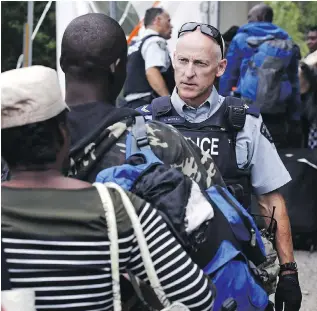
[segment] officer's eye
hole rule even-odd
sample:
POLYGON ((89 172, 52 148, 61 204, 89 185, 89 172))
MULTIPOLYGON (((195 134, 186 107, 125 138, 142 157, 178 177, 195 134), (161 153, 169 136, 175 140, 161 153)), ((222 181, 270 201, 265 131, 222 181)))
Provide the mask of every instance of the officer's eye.
POLYGON ((188 63, 188 59, 182 58, 180 58, 178 59, 181 64, 184 64, 188 63))
POLYGON ((204 67, 208 65, 207 64, 201 61, 195 61, 194 64, 200 66, 200 67, 204 67))

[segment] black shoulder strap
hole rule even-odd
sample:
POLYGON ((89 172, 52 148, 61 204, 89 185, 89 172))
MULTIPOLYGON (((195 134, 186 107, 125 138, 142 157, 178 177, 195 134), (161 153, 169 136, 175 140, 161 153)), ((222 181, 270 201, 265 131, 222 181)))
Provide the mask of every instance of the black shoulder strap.
POLYGON ((161 37, 160 35, 156 34, 151 34, 153 35, 149 35, 145 37, 140 41, 142 41, 140 46, 139 48, 140 53, 141 51, 143 46, 146 40, 152 37, 161 37))
POLYGON ((157 116, 158 117, 167 114, 172 109, 172 105, 170 100, 170 96, 163 96, 154 99, 151 104, 152 108, 152 119, 155 120, 157 116))
POLYGON ((150 148, 149 141, 147 135, 145 123, 145 120, 143 116, 136 116, 135 118, 135 122, 132 126, 132 130, 131 153, 132 155, 143 150, 141 149, 148 149, 150 148))

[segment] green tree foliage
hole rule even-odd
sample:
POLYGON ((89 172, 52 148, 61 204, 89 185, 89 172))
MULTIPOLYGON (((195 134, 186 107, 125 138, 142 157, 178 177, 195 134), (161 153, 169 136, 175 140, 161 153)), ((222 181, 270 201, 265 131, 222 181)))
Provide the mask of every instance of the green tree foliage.
MULTIPOLYGON (((27 19, 27 1, 1 1, 1 37, 2 41, 1 52, 1 72, 15 68, 19 57, 23 52, 23 29, 27 19)), ((33 65, 42 65, 56 68, 56 39, 55 3, 54 0, 33 42, 33 65)), ((33 29, 34 29, 48 1, 34 1, 34 22, 33 29)))
POLYGON ((266 1, 266 3, 272 7, 274 12, 274 23, 287 31, 294 41, 300 46, 302 57, 308 53, 308 48, 305 42, 305 36, 308 29, 310 27, 317 24, 317 1, 266 1))
POLYGON ((309 28, 313 26, 317 26, 317 2, 315 1, 299 1, 297 2, 296 2, 299 7, 301 11, 301 15, 300 19, 299 30, 303 32, 304 33, 306 33, 309 28))

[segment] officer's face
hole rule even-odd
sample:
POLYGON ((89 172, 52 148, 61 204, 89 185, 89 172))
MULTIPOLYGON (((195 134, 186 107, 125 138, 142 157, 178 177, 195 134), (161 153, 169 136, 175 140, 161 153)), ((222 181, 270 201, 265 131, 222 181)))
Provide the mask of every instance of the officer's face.
POLYGON ((196 107, 202 104, 209 96, 212 90, 213 84, 216 77, 220 77, 224 72, 227 62, 225 59, 221 60, 221 56, 220 47, 209 37, 202 34, 199 30, 184 35, 178 40, 174 57, 175 80, 179 96, 189 105, 196 107))
POLYGON ((172 28, 170 16, 167 12, 164 12, 158 16, 157 17, 157 23, 159 30, 159 34, 167 40, 171 38, 172 30, 172 28))

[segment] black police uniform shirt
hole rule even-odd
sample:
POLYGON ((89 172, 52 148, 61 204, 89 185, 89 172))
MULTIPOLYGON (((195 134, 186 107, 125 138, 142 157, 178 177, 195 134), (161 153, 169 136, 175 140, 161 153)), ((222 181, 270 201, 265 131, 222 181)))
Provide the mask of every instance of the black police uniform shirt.
MULTIPOLYGON (((250 172, 250 179, 254 194, 259 195, 265 194, 277 189, 289 182, 291 178, 280 158, 270 135, 263 121, 260 114, 257 118, 247 113, 244 127, 236 134, 235 150, 236 164, 239 168, 250 172)), ((180 117, 193 124, 193 127, 207 120, 221 110, 225 98, 219 95, 215 87, 214 87, 209 97, 201 106, 196 109, 187 105, 179 96, 175 87, 171 97, 171 101, 173 108, 180 117)), ((201 137, 197 137, 195 143, 200 147, 202 151, 214 157, 219 157, 220 160, 227 161, 233 160, 227 156, 227 148, 221 155, 221 151, 225 144, 216 137, 212 137, 212 133, 202 133, 201 137)), ((138 111, 150 119, 153 107, 150 105, 138 108, 138 111)), ((219 167, 222 174, 225 175, 221 168, 219 167)), ((187 133, 183 132, 185 138, 187 133)), ((164 122, 161 117, 160 121, 164 122)))

